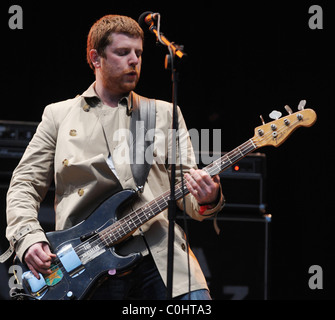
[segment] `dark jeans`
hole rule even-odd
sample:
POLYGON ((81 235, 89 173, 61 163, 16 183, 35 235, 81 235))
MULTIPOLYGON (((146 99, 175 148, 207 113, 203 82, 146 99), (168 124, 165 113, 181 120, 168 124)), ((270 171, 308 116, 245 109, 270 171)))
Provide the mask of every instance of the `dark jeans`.
MULTIPOLYGON (((167 295, 166 287, 163 282, 154 262, 151 255, 147 255, 129 274, 119 277, 113 276, 105 281, 95 292, 91 299, 96 300, 122 300, 126 299, 133 300, 165 300, 167 295)), ((209 292, 205 289, 201 290, 197 290, 190 293, 175 298, 175 300, 211 300, 209 292)))

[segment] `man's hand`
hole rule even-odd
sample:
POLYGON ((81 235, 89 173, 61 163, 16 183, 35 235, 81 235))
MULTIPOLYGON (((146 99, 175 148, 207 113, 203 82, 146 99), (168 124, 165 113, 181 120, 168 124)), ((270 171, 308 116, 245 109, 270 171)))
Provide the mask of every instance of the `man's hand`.
POLYGON ((45 274, 51 274, 52 272, 50 269, 52 259, 57 256, 51 252, 48 244, 44 242, 39 242, 29 247, 26 253, 24 258, 25 262, 30 270, 38 280, 40 278, 38 273, 45 274))
POLYGON ((208 173, 203 170, 197 170, 191 169, 189 174, 187 173, 185 174, 186 184, 187 187, 190 192, 196 199, 199 204, 210 204, 215 202, 218 196, 219 189, 220 185, 220 179, 218 175, 211 177, 208 173))

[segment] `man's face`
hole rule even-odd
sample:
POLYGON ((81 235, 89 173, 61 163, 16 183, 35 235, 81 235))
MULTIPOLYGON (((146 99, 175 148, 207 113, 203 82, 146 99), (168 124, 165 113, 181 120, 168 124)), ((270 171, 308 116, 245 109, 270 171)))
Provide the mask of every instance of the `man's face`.
POLYGON ((141 57, 143 50, 143 43, 141 38, 136 38, 130 37, 124 34, 114 33, 112 43, 105 48, 105 54, 106 58, 100 57, 101 66, 100 73, 104 87, 114 94, 121 95, 125 94, 135 89, 140 77, 141 65, 142 60, 141 57))

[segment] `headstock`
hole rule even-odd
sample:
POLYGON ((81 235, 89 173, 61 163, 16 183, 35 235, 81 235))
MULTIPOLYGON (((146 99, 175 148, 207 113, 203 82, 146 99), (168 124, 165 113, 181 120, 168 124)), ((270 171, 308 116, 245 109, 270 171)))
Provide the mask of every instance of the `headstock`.
POLYGON ((270 118, 275 119, 273 122, 265 123, 261 115, 263 125, 255 128, 255 134, 252 140, 255 145, 258 148, 271 145, 277 147, 283 143, 290 135, 294 130, 302 126, 306 127, 310 127, 316 122, 317 116, 314 110, 310 109, 304 109, 306 102, 305 100, 301 100, 299 104, 297 113, 293 113, 291 108, 289 106, 285 106, 285 110, 290 114, 280 119, 281 115, 280 111, 274 111, 270 113, 270 118))

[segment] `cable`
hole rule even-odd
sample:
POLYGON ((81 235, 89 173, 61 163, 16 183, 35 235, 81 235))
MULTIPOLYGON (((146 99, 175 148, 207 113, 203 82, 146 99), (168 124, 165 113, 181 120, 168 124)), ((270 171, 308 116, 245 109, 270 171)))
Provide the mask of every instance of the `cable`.
POLYGON ((16 287, 11 289, 10 288, 9 294, 10 298, 14 300, 24 300, 26 298, 37 300, 39 300, 39 299, 31 295, 19 292, 20 290, 20 289, 16 287))

